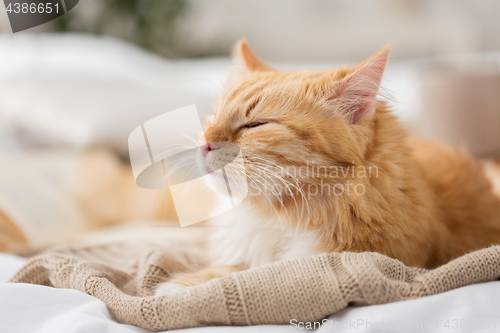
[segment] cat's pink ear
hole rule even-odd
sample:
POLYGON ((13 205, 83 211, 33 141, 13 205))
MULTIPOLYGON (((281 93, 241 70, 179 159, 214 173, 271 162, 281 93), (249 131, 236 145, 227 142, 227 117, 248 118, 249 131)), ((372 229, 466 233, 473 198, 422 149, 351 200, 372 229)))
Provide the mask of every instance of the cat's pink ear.
POLYGON ((358 66, 358 69, 348 76, 341 82, 336 85, 334 93, 330 98, 340 109, 343 112, 348 116, 352 124, 356 124, 362 119, 374 113, 377 105, 377 99, 376 99, 384 71, 390 54, 391 46, 387 45, 367 60, 358 66))
POLYGON ((236 63, 237 67, 245 69, 249 71, 261 71, 272 70, 272 68, 268 66, 258 58, 256 56, 250 48, 245 38, 242 38, 236 45, 235 49, 236 63))

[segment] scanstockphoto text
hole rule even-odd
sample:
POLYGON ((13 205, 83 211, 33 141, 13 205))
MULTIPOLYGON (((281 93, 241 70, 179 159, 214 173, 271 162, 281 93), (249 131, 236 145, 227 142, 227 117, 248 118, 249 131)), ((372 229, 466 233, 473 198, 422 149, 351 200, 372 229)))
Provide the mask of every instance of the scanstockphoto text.
POLYGON ((249 196, 268 195, 288 195, 292 196, 296 191, 301 192, 308 200, 313 197, 326 195, 330 196, 355 195, 360 196, 365 194, 366 190, 366 184, 361 180, 369 178, 378 178, 379 171, 377 166, 343 166, 329 165, 331 166, 318 165, 308 161, 306 165, 300 166, 275 167, 273 164, 266 167, 260 167, 262 172, 253 175, 250 179, 254 179, 248 183, 249 196))
POLYGON ((292 329, 305 330, 317 329, 321 327, 344 331, 371 330, 392 331, 396 332, 405 331, 421 331, 426 332, 434 330, 440 330, 445 329, 451 331, 463 331, 478 330, 485 331, 500 332, 500 323, 495 319, 482 318, 478 319, 454 318, 445 318, 437 320, 407 321, 409 322, 399 321, 378 320, 363 318, 345 320, 325 319, 321 321, 307 322, 302 322, 296 319, 290 319, 290 325, 292 329))

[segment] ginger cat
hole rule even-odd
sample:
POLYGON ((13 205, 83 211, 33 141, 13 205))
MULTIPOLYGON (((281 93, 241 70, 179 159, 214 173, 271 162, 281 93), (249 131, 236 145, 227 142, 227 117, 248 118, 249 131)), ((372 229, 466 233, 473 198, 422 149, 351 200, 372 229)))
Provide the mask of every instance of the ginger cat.
MULTIPOLYGON (((214 220, 218 224, 225 223, 226 227, 217 232, 214 266, 198 272, 182 275, 158 286, 157 294, 176 292, 187 286, 194 285, 237 271, 281 260, 323 252, 360 251, 375 251, 400 260, 407 265, 428 268, 436 267, 470 251, 500 243, 500 200, 492 192, 492 187, 479 162, 466 154, 440 144, 411 140, 399 121, 377 97, 391 47, 385 47, 364 62, 353 68, 339 68, 334 71, 278 71, 266 65, 253 54, 244 39, 237 46, 237 65, 229 78, 225 92, 215 109, 215 117, 205 133, 203 145, 205 166, 210 168, 224 159, 224 150, 217 142, 230 142, 238 145, 243 153, 248 184, 254 188, 246 200, 228 213, 214 220)), ((228 181, 239 177, 228 170, 228 181)))

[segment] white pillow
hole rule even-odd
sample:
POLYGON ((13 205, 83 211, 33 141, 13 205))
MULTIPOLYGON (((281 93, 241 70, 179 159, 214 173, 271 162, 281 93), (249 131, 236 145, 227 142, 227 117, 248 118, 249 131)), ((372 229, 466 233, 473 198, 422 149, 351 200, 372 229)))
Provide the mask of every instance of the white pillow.
POLYGON ((168 111, 195 103, 202 119, 211 111, 212 103, 219 94, 230 64, 229 59, 221 59, 197 61, 168 61, 124 42, 109 38, 75 34, 36 34, 13 35, 1 34, 0 39, 0 87, 2 94, 0 101, 0 130, 4 136, 14 133, 26 143, 86 146, 93 145, 103 145, 127 154, 127 137, 135 127, 147 120, 168 111))

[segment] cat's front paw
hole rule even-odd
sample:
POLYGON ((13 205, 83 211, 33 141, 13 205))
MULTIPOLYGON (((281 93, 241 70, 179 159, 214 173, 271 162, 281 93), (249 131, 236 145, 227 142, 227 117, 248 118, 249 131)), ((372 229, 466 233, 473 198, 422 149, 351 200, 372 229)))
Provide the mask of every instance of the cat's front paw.
POLYGON ((181 293, 188 287, 186 286, 175 283, 169 282, 165 282, 167 283, 161 283, 156 286, 154 292, 155 292, 155 296, 164 295, 169 295, 181 293))

